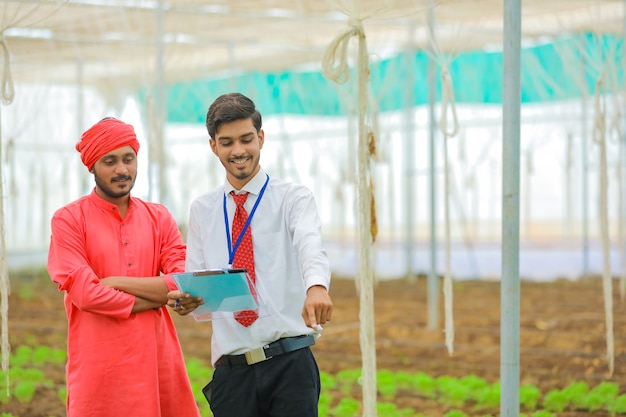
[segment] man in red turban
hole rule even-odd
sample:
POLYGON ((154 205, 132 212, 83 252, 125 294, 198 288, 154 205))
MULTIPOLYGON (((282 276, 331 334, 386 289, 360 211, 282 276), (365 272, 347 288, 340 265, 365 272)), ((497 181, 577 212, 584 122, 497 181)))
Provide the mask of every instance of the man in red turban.
MULTIPOLYGON (((64 302, 68 320, 68 355, 66 371, 68 417, 112 417, 122 415, 137 417, 199 417, 199 411, 191 389, 176 331, 166 304, 168 291, 177 289, 170 273, 185 271, 185 245, 173 215, 162 205, 143 201, 130 195, 137 173, 137 154, 139 144, 132 126, 114 118, 105 118, 86 131, 76 146, 83 162, 94 176, 95 186, 91 193, 57 210, 51 220, 51 237, 47 267, 52 280, 64 294, 64 302)), ((182 299, 182 307, 195 308, 196 298, 182 299)))

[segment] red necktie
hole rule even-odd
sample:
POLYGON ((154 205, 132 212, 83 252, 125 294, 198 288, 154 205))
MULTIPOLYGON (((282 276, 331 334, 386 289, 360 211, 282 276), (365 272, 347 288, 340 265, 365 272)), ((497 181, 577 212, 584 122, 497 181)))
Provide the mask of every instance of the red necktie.
MULTIPOLYGON (((234 255, 233 264, 233 268, 245 268, 247 271, 253 283, 255 283, 255 279, 254 256, 250 225, 249 225, 234 255)), ((233 248, 248 218, 248 214, 243 206, 248 196, 247 192, 243 194, 237 194, 230 192, 236 204, 236 208, 233 221, 232 232, 233 248)), ((257 311, 253 310, 243 310, 235 313, 234 317, 239 323, 246 327, 250 326, 258 317, 257 311)), ((253 294, 256 298, 255 288, 251 288, 253 294)))

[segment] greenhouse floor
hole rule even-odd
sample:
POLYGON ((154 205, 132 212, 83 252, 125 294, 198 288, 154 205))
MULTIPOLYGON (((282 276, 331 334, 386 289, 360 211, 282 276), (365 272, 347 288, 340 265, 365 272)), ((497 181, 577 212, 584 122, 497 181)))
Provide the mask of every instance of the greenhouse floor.
MULTIPOLYGON (((377 370, 422 372, 435 377, 476 375, 492 383, 500 380, 500 282, 472 280, 455 282, 453 308, 454 332, 453 355, 449 354, 444 341, 443 309, 440 309, 440 323, 435 330, 427 329, 428 316, 426 279, 420 278, 410 284, 402 280, 383 280, 375 288, 375 310, 377 370)), ((520 356, 520 383, 536 385, 544 394, 553 389, 561 389, 574 381, 585 381, 591 388, 606 380, 620 385, 620 394, 626 393, 626 303, 620 301, 618 282, 613 283, 614 303, 615 364, 613 376, 609 376, 602 283, 598 277, 578 281, 556 280, 549 282, 521 281, 520 356)), ((64 349, 66 334, 66 322, 61 295, 52 283, 43 283, 39 282, 14 283, 10 297, 9 318, 9 333, 12 349, 34 340, 40 344, 64 349)), ((335 278, 331 289, 334 305, 333 319, 325 326, 321 337, 313 348, 321 371, 332 374, 361 367, 361 352, 359 338, 359 299, 353 279, 335 278)), ((210 353, 210 322, 195 322, 192 318, 173 315, 186 358, 195 357, 208 361, 210 353)), ((65 412, 57 398, 46 400, 45 395, 55 395, 52 391, 44 393, 28 405, 20 404, 14 399, 7 404, 0 403, 0 410, 24 417, 62 416, 65 412), (51 409, 53 404, 59 404, 61 409, 51 409)), ((400 407, 408 407, 430 417, 441 417, 450 409, 445 405, 419 396, 398 394, 393 401, 400 407)), ((60 386, 64 383, 63 367, 46 370, 60 386)), ((588 411, 570 410, 557 415, 569 417, 591 415, 588 411)), ((596 411, 593 416, 609 416, 608 412, 596 411)), ((471 415, 485 415, 473 413, 469 408, 464 411, 471 415)), ((352 396, 358 399, 360 392, 352 392, 352 396)), ((443 294, 438 301, 443 307, 443 294)))

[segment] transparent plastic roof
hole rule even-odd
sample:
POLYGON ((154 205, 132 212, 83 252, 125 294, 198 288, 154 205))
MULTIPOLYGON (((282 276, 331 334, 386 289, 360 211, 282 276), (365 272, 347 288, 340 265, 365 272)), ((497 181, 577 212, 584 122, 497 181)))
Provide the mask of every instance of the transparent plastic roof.
MULTIPOLYGON (((3 43, 10 56, 10 73, 16 83, 74 83, 97 86, 103 89, 112 84, 119 90, 133 90, 148 83, 184 81, 250 71, 280 71, 302 68, 319 68, 323 52, 333 38, 353 25, 361 23, 366 33, 369 51, 373 59, 391 56, 402 50, 425 50, 431 47, 429 24, 433 29, 436 50, 441 53, 501 48, 503 33, 503 0, 364 0, 360 1, 286 0, 151 0, 0 0, 0 27, 3 33, 3 43)), ((562 34, 587 32, 623 36, 625 1, 619 0, 523 0, 522 27, 524 43, 540 43, 562 34)), ((7 76, 6 66, 2 76, 7 76)))

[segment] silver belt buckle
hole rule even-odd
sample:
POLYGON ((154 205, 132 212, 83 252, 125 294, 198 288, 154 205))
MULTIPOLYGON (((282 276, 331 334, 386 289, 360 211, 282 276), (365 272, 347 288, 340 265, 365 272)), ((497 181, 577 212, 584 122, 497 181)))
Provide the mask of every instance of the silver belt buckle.
POLYGON ((268 359, 271 359, 272 357, 268 357, 265 355, 265 351, 264 349, 269 346, 268 345, 249 351, 244 354, 248 365, 252 365, 256 363, 264 361, 268 359))

